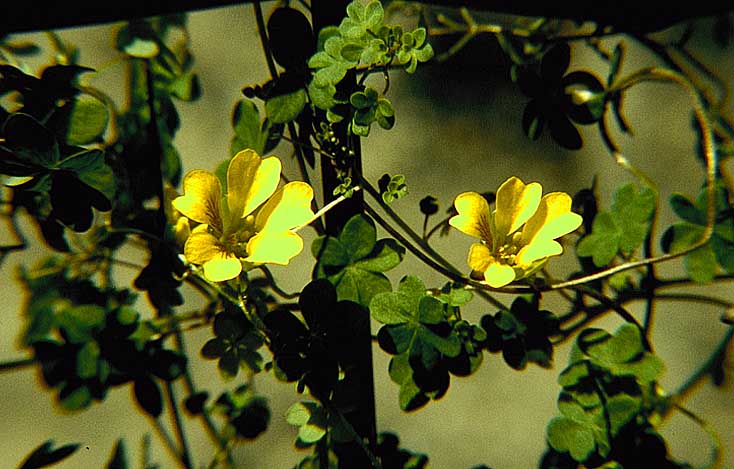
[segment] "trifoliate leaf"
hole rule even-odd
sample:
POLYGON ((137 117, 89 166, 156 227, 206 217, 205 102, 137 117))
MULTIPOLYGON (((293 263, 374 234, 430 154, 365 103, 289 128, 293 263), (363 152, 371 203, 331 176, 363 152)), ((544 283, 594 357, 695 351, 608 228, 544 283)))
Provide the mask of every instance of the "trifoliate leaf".
POLYGON ((335 286, 340 300, 351 300, 367 306, 375 294, 390 290, 390 282, 383 273, 397 266, 402 260, 406 250, 393 240, 385 239, 376 241, 376 229, 372 220, 362 215, 357 215, 346 223, 338 238, 330 237, 320 237, 314 240, 311 249, 314 256, 317 260, 315 271, 315 278, 328 278, 335 286))

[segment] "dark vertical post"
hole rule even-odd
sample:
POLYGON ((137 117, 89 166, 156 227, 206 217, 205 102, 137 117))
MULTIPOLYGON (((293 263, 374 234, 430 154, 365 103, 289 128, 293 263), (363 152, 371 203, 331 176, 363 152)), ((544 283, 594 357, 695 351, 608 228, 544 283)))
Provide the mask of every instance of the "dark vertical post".
MULTIPOLYGON (((369 316, 367 311, 366 317, 354 341, 355 355, 359 357, 354 367, 346 372, 345 380, 348 384, 349 393, 341 396, 337 396, 337 404, 343 411, 345 417, 370 449, 374 450, 376 442, 376 426, 371 336, 369 316)), ((363 202, 362 191, 354 192, 353 197, 341 203, 326 214, 325 230, 328 235, 336 236, 350 218, 363 212, 363 202)), ((346 13, 347 0, 313 0, 311 6, 313 26, 315 34, 326 25, 338 25, 346 13)), ((360 141, 358 137, 349 135, 347 131, 347 121, 334 125, 335 136, 339 139, 339 147, 346 147, 351 154, 338 159, 345 163, 352 176, 352 180, 359 180, 354 176, 362 175, 360 141)), ((354 443, 336 445, 334 449, 339 456, 339 468, 367 468, 372 466, 362 445, 354 443)), ((320 159, 324 204, 334 199, 333 191, 338 185, 336 160, 322 155, 320 159)), ((357 87, 355 74, 347 74, 341 85, 348 95, 357 87)))

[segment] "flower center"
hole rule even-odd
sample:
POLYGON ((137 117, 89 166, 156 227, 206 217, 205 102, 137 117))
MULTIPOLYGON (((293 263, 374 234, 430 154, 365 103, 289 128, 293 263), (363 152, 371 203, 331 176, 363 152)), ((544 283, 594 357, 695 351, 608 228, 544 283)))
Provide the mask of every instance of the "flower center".
POLYGON ((496 249, 495 258, 502 263, 507 264, 514 264, 516 259, 516 255, 519 250, 519 242, 521 237, 521 233, 517 232, 512 235, 510 241, 500 246, 496 249))
POLYGON ((219 237, 220 242, 224 245, 227 250, 240 258, 247 257, 246 247, 248 242, 256 233, 253 215, 250 215, 240 221, 229 230, 228 230, 219 237))

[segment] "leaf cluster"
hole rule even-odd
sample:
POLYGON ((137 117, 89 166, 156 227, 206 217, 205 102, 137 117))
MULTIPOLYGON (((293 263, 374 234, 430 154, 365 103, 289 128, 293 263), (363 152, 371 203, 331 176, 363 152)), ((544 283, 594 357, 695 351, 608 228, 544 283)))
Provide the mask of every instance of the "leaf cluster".
POLYGON ((55 390, 61 407, 68 410, 78 410, 88 407, 94 400, 103 401, 109 388, 132 382, 137 401, 148 414, 158 417, 162 410, 162 398, 156 379, 170 381, 181 375, 186 363, 186 357, 163 347, 161 341, 152 339, 158 332, 155 325, 141 320, 138 312, 131 306, 135 298, 128 290, 100 289, 87 278, 75 276, 59 258, 46 261, 35 270, 21 272, 21 280, 30 293, 25 309, 30 323, 23 336, 23 344, 33 349, 34 357, 40 364, 44 383, 55 390))
POLYGON ((310 249, 317 261, 314 270, 313 277, 317 279, 326 278, 333 284, 340 300, 350 300, 367 307, 374 296, 379 293, 391 291, 391 284, 385 273, 399 265, 405 255, 405 249, 392 239, 377 239, 377 232, 374 222, 366 215, 354 215, 344 226, 338 237, 322 236, 315 239, 310 249))
POLYGON ((629 259, 642 244, 650 231, 650 226, 656 203, 656 197, 652 189, 645 187, 638 189, 635 185, 630 183, 619 188, 615 194, 611 210, 598 212, 593 220, 592 232, 581 239, 576 248, 577 254, 582 257, 591 257, 595 266, 602 267, 609 265, 616 256, 621 255, 625 260, 629 259))
MULTIPOLYGON (((684 266, 690 278, 699 283, 708 283, 721 271, 728 273, 734 273, 734 207, 730 204, 730 193, 723 184, 716 184, 714 192, 715 215, 713 232, 708 243, 701 247, 685 255, 684 266)), ((673 194, 670 199, 670 204, 674 212, 683 220, 669 227, 664 234, 661 241, 664 252, 676 253, 688 248, 703 238, 707 223, 708 191, 704 186, 696 200, 692 201, 681 194, 673 194)))
POLYGON ((383 324, 378 333, 378 342, 381 348, 393 356, 390 361, 389 372, 391 379, 400 386, 399 403, 402 410, 414 410, 424 405, 431 399, 438 399, 447 392, 450 382, 449 373, 459 376, 466 376, 476 371, 482 362, 482 344, 486 338, 486 333, 482 328, 459 319, 458 309, 472 298, 465 290, 455 290, 449 284, 439 292, 430 292, 418 277, 408 275, 400 281, 397 291, 380 293, 374 296, 369 306, 372 318, 383 324))
POLYGON ((663 372, 663 363, 658 357, 646 349, 639 328, 626 322, 613 335, 603 330, 590 328, 580 333, 570 354, 569 365, 560 375, 558 380, 562 388, 557 404, 562 415, 552 418, 547 427, 548 444, 557 452, 569 454, 573 460, 594 466, 611 461, 616 455, 614 445, 625 428, 637 426, 649 428, 648 420, 656 404, 655 382, 663 372))
POLYGON ((58 250, 64 251, 69 249, 64 234, 65 225, 78 232, 87 230, 92 224, 94 208, 104 211, 110 211, 115 193, 115 182, 112 171, 106 162, 104 152, 96 148, 88 148, 81 146, 99 142, 107 127, 109 118, 107 106, 95 91, 78 84, 79 76, 92 70, 78 65, 57 65, 46 67, 38 78, 9 65, 0 65, 0 96, 15 92, 20 104, 11 114, 0 105, 0 175, 5 175, 3 183, 13 188, 13 204, 17 207, 24 207, 34 218, 49 245, 58 250))
POLYGON ((223 432, 228 435, 249 440, 254 439, 266 430, 270 420, 270 410, 266 399, 262 396, 256 394, 250 385, 244 384, 231 391, 224 391, 212 405, 212 413, 226 418, 227 423, 223 432))
POLYGON ((604 113, 606 96, 604 85, 596 76, 587 71, 575 71, 567 73, 571 58, 571 49, 567 43, 561 43, 544 52, 538 64, 525 64, 513 67, 513 79, 518 85, 522 93, 530 99, 525 108, 522 119, 523 128, 526 134, 534 140, 538 139, 547 125, 553 139, 564 148, 575 150, 582 147, 582 138, 574 124, 588 125, 599 121, 604 113))
POLYGON ((321 399, 327 399, 339 384, 341 371, 349 368, 358 358, 354 343, 358 336, 356 332, 363 329, 368 318, 365 308, 352 301, 338 300, 336 288, 327 279, 318 279, 309 283, 302 291, 299 298, 300 318, 287 309, 281 308, 273 310, 264 317, 264 321, 269 339, 269 346, 273 356, 273 370, 276 378, 288 382, 297 381, 299 390, 308 387, 311 394, 321 399))
POLYGON ((525 368, 528 362, 533 362, 544 368, 548 368, 552 365, 553 357, 553 347, 550 337, 558 334, 560 330, 560 321, 551 311, 539 310, 537 296, 530 301, 522 297, 517 297, 513 302, 509 311, 500 311, 494 315, 484 315, 481 320, 481 325, 488 335, 484 346, 491 352, 496 353, 501 351, 505 362, 514 369, 521 370, 525 368))
POLYGON ((225 308, 215 316, 212 327, 215 336, 206 342, 201 351, 202 356, 208 359, 217 359, 219 372, 226 379, 231 379, 237 376, 239 370, 244 369, 252 373, 256 373, 262 370, 263 359, 258 350, 264 343, 260 334, 242 312, 229 303, 225 303, 225 308))
POLYGON ((313 71, 313 77, 308 86, 308 93, 314 106, 327 111, 327 117, 331 123, 340 121, 347 115, 351 116, 350 128, 354 134, 366 136, 373 121, 387 130, 394 125, 394 111, 389 100, 378 95, 377 91, 367 86, 352 93, 347 100, 340 96, 339 85, 349 70, 360 70, 370 73, 376 69, 385 70, 392 65, 402 65, 408 73, 414 73, 419 62, 427 62, 433 55, 433 49, 426 41, 426 29, 420 27, 412 31, 403 31, 402 27, 384 24, 384 11, 380 2, 375 0, 365 3, 354 1, 347 6, 347 15, 338 26, 325 27, 319 32, 317 52, 309 59, 308 65, 313 71), (351 104, 354 115, 339 109, 338 104, 351 104))

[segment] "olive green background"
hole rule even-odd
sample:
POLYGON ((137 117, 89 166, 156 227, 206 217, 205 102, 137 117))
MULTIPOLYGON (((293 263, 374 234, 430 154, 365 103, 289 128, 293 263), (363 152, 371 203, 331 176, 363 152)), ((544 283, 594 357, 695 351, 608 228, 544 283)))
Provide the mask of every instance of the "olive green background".
MULTIPOLYGON (((546 134, 536 143, 524 137, 520 123, 525 98, 493 69, 465 64, 448 74, 437 64, 420 68, 414 77, 392 73, 389 95, 396 109, 396 125, 390 132, 375 127, 363 144, 364 173, 374 184, 383 173, 406 175, 410 194, 392 206, 419 231, 422 221, 417 202, 426 195, 438 197, 442 215, 459 192, 493 190, 510 175, 542 183, 545 192, 558 190, 573 193, 588 186, 596 173, 602 205, 608 206, 615 187, 633 178, 614 163, 593 127, 583 129, 585 148, 576 152, 564 152, 546 134)), ((555 365, 550 371, 533 366, 520 373, 507 367, 499 356, 487 354, 479 372, 468 378, 453 378, 447 396, 407 415, 398 409, 397 388, 387 376, 388 355, 374 347, 378 429, 396 431, 407 448, 430 455, 432 468, 468 468, 482 463, 497 469, 535 467, 545 447, 545 425, 556 412, 557 375, 565 366, 569 345, 556 349, 555 365)), ((125 438, 132 469, 140 467, 143 434, 151 434, 151 458, 163 468, 176 467, 151 428, 151 421, 132 404, 130 387, 112 389, 107 400, 76 414, 64 414, 53 405, 53 395, 42 387, 35 369, 0 374, 0 388, 5 401, 0 408, 0 467, 15 467, 34 447, 51 438, 59 445, 78 441, 83 446, 58 468, 102 468, 117 438, 125 438)), ((186 170, 197 168, 214 169, 229 153, 231 111, 242 87, 269 79, 250 5, 194 12, 189 17, 191 43, 203 90, 203 98, 193 103, 178 103, 182 124, 176 140, 186 170)), ((644 84, 628 92, 624 107, 636 136, 623 136, 611 124, 625 155, 658 183, 664 199, 673 191, 695 195, 704 175, 693 154, 695 140, 687 94, 671 85, 644 84)), ((654 348, 668 366, 661 384, 671 392, 706 358, 726 329, 719 321, 721 311, 709 306, 659 302, 653 336, 654 348)), ((233 450, 240 468, 290 468, 305 454, 293 448, 296 431, 282 417, 291 402, 308 397, 298 395, 293 384, 278 383, 264 373, 255 379, 257 390, 268 397, 272 412, 270 430, 253 442, 242 443, 233 450)), ((33 249, 8 257, 0 271, 2 294, 0 361, 26 357, 28 352, 18 348, 24 294, 14 280, 16 266, 29 263, 45 253, 30 224, 22 223, 33 249)), ((60 36, 82 49, 80 63, 100 70, 88 83, 106 91, 123 106, 123 68, 116 60, 111 33, 119 24, 59 31, 60 36)), ((712 424, 720 433, 726 454, 722 467, 734 468, 734 412, 732 387, 716 388, 705 382, 686 406, 712 424)), ((674 455, 701 466, 708 459, 709 441, 702 430, 680 414, 661 427, 674 455)), ((202 359, 198 351, 211 333, 208 327, 185 335, 195 381, 213 396, 240 383, 221 381, 215 363, 202 359)), ((691 43, 731 86, 734 67, 732 49, 711 48, 711 20, 702 20, 691 43)), ((309 278, 313 262, 308 249, 288 267, 272 269, 286 290, 300 290, 309 278)), ((188 437, 197 467, 205 467, 212 455, 212 446, 197 420, 187 417, 188 437)), ((471 239, 455 231, 445 238, 435 238, 435 247, 458 266, 465 267, 465 258, 471 239)), ((629 59, 621 70, 624 74, 658 62, 629 38, 611 37, 601 43, 610 50, 620 39, 626 44, 629 59)), ((446 281, 408 255, 402 266, 389 273, 394 285, 406 273, 418 273, 429 286, 440 286, 446 281)), ((575 47, 572 67, 593 69, 601 77, 606 77, 606 65, 585 47, 575 47)), ((282 158, 287 175, 298 178, 290 147, 283 143, 273 153, 282 158)), ((474 322, 493 308, 477 299, 464 308, 464 317, 474 322)), ((562 277, 576 268, 572 253, 549 264, 552 272, 562 277)), ((691 288, 734 301, 730 285, 691 288)), ((661 275, 681 275, 681 261, 675 260, 659 267, 661 275)), ((546 308, 562 314, 563 302, 554 294, 546 295, 546 308)), ((620 321, 611 315, 593 324, 613 331, 620 321)), ((27 37, 47 48, 48 42, 43 34, 15 35, 16 40, 27 37)), ((191 310, 201 303, 195 292, 186 292, 190 300, 181 310, 191 310)), ((135 272, 119 268, 120 285, 128 284, 135 272)), ((665 204, 659 218, 663 227, 674 219, 665 204)), ((662 39, 675 37, 680 27, 656 35, 662 39)), ((129 260, 143 262, 140 251, 129 250, 129 260)), ((481 42, 472 49, 482 61, 483 46, 481 42)), ((307 246, 313 237, 312 230, 304 230, 307 246)), ((147 303, 140 301, 144 316, 150 314, 147 303)), ((7 242, 8 234, 2 229, 0 240, 7 242)), ((630 308, 639 315, 641 304, 630 308)), ((161 420, 171 428, 166 414, 161 420)))

